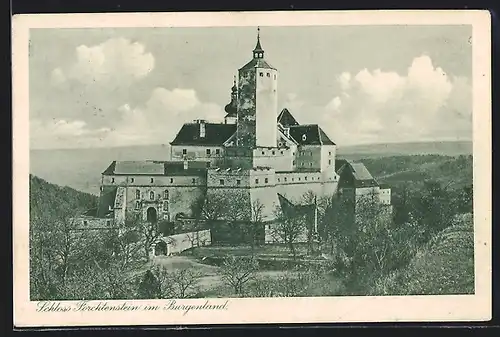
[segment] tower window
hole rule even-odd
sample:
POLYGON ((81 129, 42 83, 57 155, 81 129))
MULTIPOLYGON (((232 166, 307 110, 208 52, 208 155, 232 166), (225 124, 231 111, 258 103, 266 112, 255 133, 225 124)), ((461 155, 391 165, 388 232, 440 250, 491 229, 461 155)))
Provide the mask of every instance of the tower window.
POLYGON ((241 180, 237 180, 236 183, 237 185, 241 185, 241 180))
POLYGON ((187 149, 183 149, 182 152, 183 155, 186 155, 187 153, 187 149))
POLYGON ((261 77, 265 76, 263 74, 263 72, 260 72, 259 76, 260 74, 260 78, 261 77))
POLYGON ((282 151, 280 151, 280 154, 283 155, 285 153, 282 151))
POLYGON ((174 181, 174 179, 172 178, 170 178, 170 183, 173 183, 174 181))
POLYGON ((134 178, 131 178, 131 183, 134 183, 134 178))
POLYGON ((224 180, 222 179, 220 179, 220 185, 224 185, 224 180))
POLYGON ((137 189, 136 192, 136 199, 140 199, 141 195, 141 193, 139 189, 137 189))
POLYGON ((154 178, 150 178, 150 183, 153 183, 154 182, 154 178))
POLYGON ((276 75, 274 75, 274 80, 276 80, 276 75))
POLYGON ((272 155, 275 155, 275 151, 272 151, 272 155))
POLYGON ((155 195, 153 191, 151 191, 150 194, 150 200, 154 200, 155 199, 155 195))
POLYGON ((331 160, 330 161, 329 159, 328 164, 331 165, 331 160))
POLYGON ((255 184, 258 184, 259 183, 259 179, 255 179, 255 184))
POLYGON ((270 77, 270 73, 268 71, 267 76, 268 77, 270 77))
POLYGON ((216 149, 216 154, 219 155, 220 153, 220 149, 216 149))
POLYGON ((115 178, 111 178, 111 183, 114 183, 115 182, 115 178))
POLYGON ((164 192, 164 199, 169 199, 169 192, 170 191, 166 190, 164 192))
POLYGON ((210 149, 206 149, 206 154, 209 155, 211 154, 211 150, 210 149))
POLYGON ((265 183, 268 183, 268 178, 265 178, 265 183))
POLYGON ((329 156, 331 156, 332 152, 331 154, 331 150, 329 153, 329 156))

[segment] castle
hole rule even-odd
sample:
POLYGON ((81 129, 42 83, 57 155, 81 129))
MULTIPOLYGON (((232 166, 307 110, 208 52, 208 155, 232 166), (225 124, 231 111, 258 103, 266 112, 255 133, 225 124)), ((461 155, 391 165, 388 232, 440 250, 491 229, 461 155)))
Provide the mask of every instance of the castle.
POLYGON ((311 191, 316 197, 331 197, 341 190, 348 192, 355 198, 368 193, 375 194, 382 204, 390 205, 390 189, 379 185, 362 164, 336 160, 336 145, 318 124, 299 124, 287 108, 278 113, 278 71, 266 59, 259 32, 251 60, 240 68, 231 91, 231 100, 225 107, 226 115, 223 123, 211 123, 202 119, 184 124, 171 143, 170 161, 113 161, 102 174, 100 198, 94 221, 119 223, 124 221, 128 213, 137 214, 145 221, 157 222, 161 219, 172 221, 194 217, 193 205, 197 200, 207 199, 216 194, 222 194, 230 199, 236 196, 246 198, 248 207, 258 200, 262 205, 262 221, 271 224, 275 217, 275 209, 286 200, 293 204, 300 204, 302 196, 311 191))

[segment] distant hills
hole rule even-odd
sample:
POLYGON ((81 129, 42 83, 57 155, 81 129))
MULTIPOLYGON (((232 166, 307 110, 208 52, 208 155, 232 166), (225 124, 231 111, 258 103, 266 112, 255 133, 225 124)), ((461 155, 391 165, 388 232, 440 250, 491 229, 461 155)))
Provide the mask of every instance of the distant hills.
MULTIPOLYGON (((99 190, 101 174, 113 160, 170 160, 170 147, 167 143, 157 145, 131 146, 124 147, 44 150, 30 150, 30 173, 44 179, 49 182, 64 186, 68 186, 78 190, 97 195, 99 190)), ((339 157, 356 160, 367 158, 376 158, 390 156, 432 154, 454 156, 465 154, 472 154, 472 142, 423 142, 421 143, 405 143, 379 144, 339 147, 337 153, 339 157)))

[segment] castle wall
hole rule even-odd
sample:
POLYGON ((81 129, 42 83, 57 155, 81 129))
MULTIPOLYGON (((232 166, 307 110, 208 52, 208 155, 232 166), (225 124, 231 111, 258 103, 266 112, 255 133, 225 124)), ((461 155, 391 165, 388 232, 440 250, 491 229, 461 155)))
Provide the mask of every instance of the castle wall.
POLYGON ((116 186, 139 187, 160 186, 183 187, 187 187, 203 185, 205 184, 205 178, 197 175, 174 175, 170 176, 158 175, 127 175, 129 176, 121 175, 107 175, 102 177, 102 186, 116 186))
POLYGON ((256 81, 256 145, 260 147, 276 147, 277 132, 276 121, 278 109, 277 98, 277 71, 273 69, 268 69, 256 68, 255 71, 257 72, 256 81))
POLYGON ((188 160, 205 161, 210 162, 212 166, 220 162, 224 156, 224 147, 220 146, 201 146, 179 145, 173 145, 171 148, 171 161, 183 161, 185 157, 188 160), (186 154, 183 153, 186 152, 186 154))
POLYGON ((308 145, 304 145, 299 147, 296 155, 296 164, 298 169, 315 169, 320 170, 321 168, 322 151, 321 146, 308 145))
POLYGON ((391 189, 389 188, 380 188, 380 195, 379 193, 380 202, 385 205, 390 205, 391 203, 391 189))
POLYGON ((321 148, 321 162, 320 166, 322 171, 326 171, 330 172, 335 173, 335 166, 336 150, 336 146, 334 145, 323 145, 321 148))
POLYGON ((282 147, 280 148, 276 147, 276 148, 259 147, 253 150, 253 167, 270 167, 277 171, 292 171, 294 168, 294 157, 293 153, 295 153, 294 149, 282 147))
MULTIPOLYGON (((211 237, 210 230, 203 230, 201 231, 184 233, 180 234, 173 235, 161 238, 159 241, 167 245, 166 254, 169 255, 182 253, 184 251, 190 249, 194 247, 206 246, 211 244, 211 237)), ((154 251, 150 253, 153 255, 154 251)))
MULTIPOLYGON (((254 147, 256 143, 256 77, 255 69, 239 70, 238 93, 238 103, 237 140, 237 145, 243 147, 254 147)), ((273 125, 276 124, 274 120, 273 125)))

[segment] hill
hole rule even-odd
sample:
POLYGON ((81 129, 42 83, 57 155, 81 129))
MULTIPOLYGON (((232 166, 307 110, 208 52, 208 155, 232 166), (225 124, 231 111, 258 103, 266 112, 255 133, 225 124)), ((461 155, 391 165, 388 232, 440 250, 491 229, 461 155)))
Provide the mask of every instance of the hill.
POLYGON ((81 192, 69 187, 63 187, 52 184, 36 176, 30 175, 30 217, 31 221, 38 219, 48 220, 58 216, 58 215, 72 213, 89 209, 97 205, 97 197, 87 193, 81 192))
POLYGON ((470 294, 474 294, 474 231, 472 214, 458 215, 455 220, 455 224, 445 229, 439 233, 424 247, 416 254, 407 267, 377 281, 371 293, 375 295, 409 295, 470 294))
POLYGON ((339 146, 337 152, 338 156, 348 159, 357 160, 362 158, 366 158, 388 156, 417 155, 434 154, 448 156, 467 155, 472 154, 472 141, 441 141, 439 142, 419 142, 397 143, 374 144, 347 146, 339 146))

